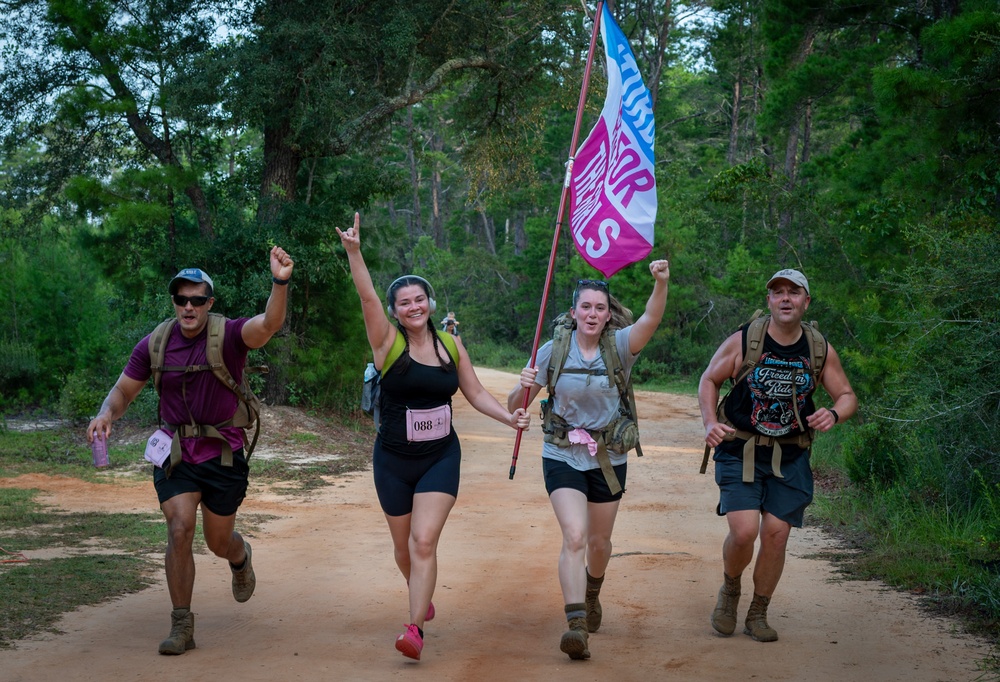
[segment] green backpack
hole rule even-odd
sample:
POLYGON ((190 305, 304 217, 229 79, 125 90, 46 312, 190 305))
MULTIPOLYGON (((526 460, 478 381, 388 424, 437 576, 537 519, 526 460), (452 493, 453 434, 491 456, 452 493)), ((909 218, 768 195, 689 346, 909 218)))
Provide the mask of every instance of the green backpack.
POLYGON ((555 387, 559 377, 563 372, 593 375, 607 375, 617 388, 621 399, 619 414, 602 430, 589 431, 591 436, 598 444, 598 460, 612 493, 616 495, 621 488, 607 454, 607 449, 622 455, 635 448, 638 457, 643 455, 639 439, 636 404, 632 384, 622 367, 617 349, 614 329, 606 327, 600 338, 599 348, 606 367, 604 371, 564 368, 575 323, 569 313, 561 313, 554 322, 552 353, 549 363, 546 384, 548 398, 541 400, 542 414, 542 429, 545 441, 564 447, 569 444, 567 433, 574 428, 552 410, 552 401, 555 395, 555 387))
MULTIPOLYGON (((226 318, 218 313, 209 313, 206 358, 208 364, 192 366, 164 366, 165 348, 171 332, 177 321, 176 317, 169 318, 160 323, 150 335, 148 343, 153 382, 157 395, 161 393, 162 372, 187 372, 210 371, 228 388, 235 393, 239 400, 236 412, 232 418, 215 425, 198 425, 189 412, 190 422, 185 424, 163 424, 173 432, 169 465, 163 468, 169 477, 170 472, 181 460, 180 438, 197 437, 215 438, 222 442, 222 465, 232 466, 232 449, 228 441, 217 429, 224 427, 235 427, 243 429, 244 451, 248 461, 259 437, 261 402, 250 388, 247 378, 250 368, 245 369, 241 382, 237 384, 226 366, 222 356, 226 318), (254 430, 252 441, 247 439, 246 429, 253 426, 254 430)), ((163 423, 160 408, 158 403, 158 422, 163 423)), ((260 367, 259 371, 266 373, 267 367, 260 367)))
MULTIPOLYGON (((376 431, 378 431, 380 426, 381 392, 380 381, 382 377, 402 354, 405 349, 406 340, 401 332, 398 331, 381 371, 376 370, 373 363, 368 363, 365 371, 361 405, 363 411, 374 419, 376 431)), ((443 331, 435 331, 458 368, 459 362, 459 355, 454 335, 443 331)))

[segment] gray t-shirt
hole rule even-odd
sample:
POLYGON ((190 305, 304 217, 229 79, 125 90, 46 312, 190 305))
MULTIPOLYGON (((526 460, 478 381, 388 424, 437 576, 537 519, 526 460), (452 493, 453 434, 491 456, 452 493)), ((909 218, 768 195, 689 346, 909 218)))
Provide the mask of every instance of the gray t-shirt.
MULTIPOLYGON (((589 429, 603 429, 616 417, 621 401, 617 388, 607 375, 606 366, 600 353, 590 360, 583 359, 578 346, 574 329, 571 337, 568 355, 555 387, 554 411, 574 427, 589 429), (600 370, 600 374, 568 374, 565 369, 600 370)), ((561 461, 578 470, 585 471, 601 467, 596 457, 591 455, 586 444, 574 444, 564 447, 544 442, 542 457, 561 461)), ((615 331, 616 344, 621 364, 628 378, 638 355, 633 356, 629 351, 629 338, 632 326, 615 331)), ((546 385, 553 344, 551 339, 538 350, 535 363, 538 368, 535 383, 542 386, 546 385)), ((626 463, 627 455, 608 452, 613 465, 626 463)))

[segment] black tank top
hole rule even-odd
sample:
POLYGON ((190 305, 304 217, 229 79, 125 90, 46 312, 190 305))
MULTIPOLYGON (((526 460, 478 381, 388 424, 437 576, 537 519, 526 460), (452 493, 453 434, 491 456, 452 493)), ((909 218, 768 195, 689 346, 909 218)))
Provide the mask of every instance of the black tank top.
POLYGON ((423 456, 437 453, 450 445, 455 436, 453 428, 445 438, 431 441, 407 442, 406 409, 425 409, 451 404, 451 397, 457 392, 459 383, 457 370, 448 372, 444 367, 424 365, 411 360, 405 373, 398 373, 393 366, 381 380, 383 397, 379 438, 383 447, 397 454, 409 456, 423 456))
MULTIPOLYGON (((799 415, 803 421, 816 410, 811 396, 816 390, 816 379, 811 367, 808 340, 803 332, 797 342, 789 346, 779 345, 769 334, 765 335, 762 354, 759 363, 745 379, 734 387, 725 405, 725 413, 737 429, 778 437, 799 434, 808 427, 796 421, 792 403, 792 385, 795 385, 795 394, 799 415)), ((747 325, 742 330, 742 346, 745 357, 747 341, 747 325)))

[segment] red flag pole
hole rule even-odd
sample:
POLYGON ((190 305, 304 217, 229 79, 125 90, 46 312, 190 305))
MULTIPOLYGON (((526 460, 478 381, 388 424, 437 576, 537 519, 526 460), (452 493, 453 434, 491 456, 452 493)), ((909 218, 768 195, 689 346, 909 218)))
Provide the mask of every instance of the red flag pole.
MULTIPOLYGON (((567 162, 563 188, 560 199, 553 239, 538 317, 529 366, 534 367, 544 323, 544 317, 554 266, 565 207, 570 185, 582 116, 585 104, 591 69, 602 14, 603 0, 598 0, 594 18, 594 23, 576 115, 570 146, 570 155, 567 162)), ((518 429, 516 436, 509 474, 510 481, 514 477, 523 430, 518 429)), ((521 408, 527 409, 529 401, 529 391, 525 389, 521 408)))

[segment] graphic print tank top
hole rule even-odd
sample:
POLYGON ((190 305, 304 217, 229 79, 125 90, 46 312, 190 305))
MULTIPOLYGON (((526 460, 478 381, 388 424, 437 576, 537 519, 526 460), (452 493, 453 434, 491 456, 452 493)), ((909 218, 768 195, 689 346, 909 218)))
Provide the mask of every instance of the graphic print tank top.
MULTIPOLYGON (((803 333, 798 341, 789 346, 780 345, 769 335, 765 335, 763 350, 759 363, 744 381, 734 387, 725 407, 726 415, 738 429, 775 437, 794 435, 806 430, 805 419, 815 411, 812 395, 816 388, 816 379, 810 365, 810 355, 807 337, 803 333), (804 423, 797 423, 792 403, 793 387, 799 415, 804 423)), ((747 336, 747 325, 741 329, 744 356, 746 352, 747 336)))

